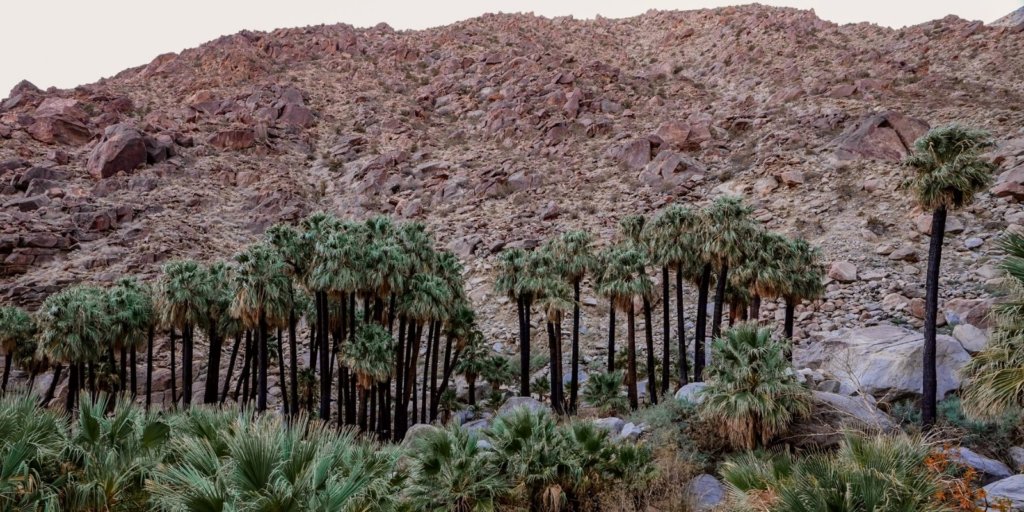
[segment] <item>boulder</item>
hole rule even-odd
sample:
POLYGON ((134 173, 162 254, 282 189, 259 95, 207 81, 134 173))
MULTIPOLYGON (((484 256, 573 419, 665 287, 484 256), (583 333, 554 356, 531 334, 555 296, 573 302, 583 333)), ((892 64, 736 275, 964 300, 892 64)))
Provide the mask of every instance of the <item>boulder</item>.
MULTIPOLYGON (((914 218, 914 223, 917 231, 925 235, 931 235, 932 214, 920 214, 914 218)), ((958 234, 964 231, 963 223, 957 217, 947 217, 944 232, 947 234, 958 234)))
POLYGON ((794 170, 792 171, 785 171, 781 173, 780 177, 783 183, 789 187, 792 187, 804 184, 805 182, 805 177, 803 173, 799 171, 794 170))
POLYGON ((684 401, 695 404, 699 404, 704 400, 700 392, 708 385, 703 382, 692 382, 681 387, 675 394, 676 400, 684 401))
POLYGON ((1000 197, 1008 197, 1017 201, 1024 200, 1024 163, 1000 174, 992 190, 993 195, 1000 197))
POLYGON ((983 456, 965 447, 961 447, 944 450, 950 460, 974 469, 982 476, 983 483, 988 483, 1011 476, 1013 473, 1010 468, 1000 461, 983 456))
POLYGON ((908 246, 904 246, 894 250, 888 254, 888 259, 895 261, 905 261, 910 263, 919 262, 919 256, 917 252, 914 248, 908 246))
POLYGON ((1013 469, 1018 472, 1024 471, 1024 447, 1014 446, 1009 449, 1008 452, 1010 458, 1013 464, 1013 469))
POLYGON ((645 430, 645 424, 638 424, 631 422, 626 422, 616 437, 617 440, 636 441, 642 435, 645 430))
POLYGON ((30 136, 40 142, 51 144, 56 143, 75 146, 84 144, 92 138, 93 133, 87 126, 75 120, 62 117, 43 117, 37 119, 30 125, 26 129, 30 136))
POLYGON ((813 391, 813 398, 823 405, 844 418, 844 426, 859 428, 868 427, 884 431, 892 431, 896 426, 890 416, 876 407, 873 400, 862 396, 851 396, 819 391, 813 391))
POLYGON ((907 116, 894 111, 881 112, 883 113, 870 114, 862 118, 836 140, 837 149, 836 156, 841 160, 860 158, 894 161, 900 161, 910 152, 914 142, 928 131, 929 127, 927 122, 907 116))
POLYGON ((127 124, 116 124, 106 128, 103 137, 100 142, 93 150, 88 159, 87 168, 91 175, 97 179, 107 178, 121 171, 130 171, 146 163, 148 158, 147 148, 142 134, 133 127, 127 124))
POLYGON ((828 273, 829 277, 837 281, 844 283, 852 282, 857 280, 857 268, 851 263, 847 261, 837 261, 832 263, 828 273))
POLYGON ((952 332, 953 337, 971 354, 975 354, 982 351, 989 342, 989 338, 988 333, 984 330, 969 324, 957 324, 954 328, 952 332))
MULTIPOLYGON (((892 325, 881 325, 870 327, 840 331, 821 342, 796 347, 796 361, 798 367, 819 368, 865 393, 887 400, 892 400, 919 395, 922 387, 923 347, 923 334, 892 325)), ((961 382, 960 371, 972 357, 953 337, 939 334, 937 342, 938 395, 940 399, 959 388, 961 382)))
POLYGON ((943 306, 943 310, 948 321, 953 324, 966 323, 982 328, 988 328, 990 320, 990 313, 993 302, 992 298, 984 299, 969 299, 958 298, 947 300, 943 306))
POLYGON ((440 430, 438 427, 428 424, 419 423, 412 426, 407 430, 402 443, 409 444, 415 442, 416 440, 424 437, 432 433, 440 430))
POLYGON ((615 148, 610 152, 610 156, 614 157, 622 167, 628 170, 639 171, 645 168, 651 160, 651 142, 645 137, 631 141, 615 148))
POLYGON ((594 423, 596 427, 608 431, 611 437, 617 437, 627 423, 623 420, 616 417, 609 417, 595 420, 594 423))
POLYGON ((985 493, 986 499, 989 503, 994 503, 1001 500, 1005 500, 1015 510, 1024 510, 1024 474, 1017 474, 982 487, 985 493))
POLYGON ((692 149, 699 145, 690 140, 691 129, 690 125, 684 122, 678 121, 670 121, 660 125, 655 134, 663 140, 668 145, 678 150, 692 149))
POLYGON ((541 402, 531 397, 509 397, 497 412, 499 416, 507 415, 520 408, 526 408, 533 412, 537 412, 548 411, 548 407, 541 402))
POLYGON ((638 175, 641 181, 651 187, 657 188, 670 189, 682 184, 691 179, 706 174, 706 168, 696 160, 683 154, 672 151, 662 151, 644 167, 643 171, 638 175))
POLYGON ((216 133, 208 139, 208 143, 213 146, 221 149, 234 150, 242 150, 250 148, 254 146, 256 141, 256 135, 254 129, 233 129, 229 130, 223 130, 216 133))
POLYGON ((686 484, 685 499, 688 509, 697 512, 706 512, 714 510, 725 502, 726 496, 726 487, 715 477, 709 474, 702 474, 693 478, 686 484))
POLYGON ((312 111, 306 107, 298 104, 287 104, 282 110, 281 114, 277 121, 283 125, 292 126, 300 128, 307 128, 313 126, 316 122, 315 117, 312 111))
POLYGON ((2 205, 6 208, 17 208, 19 211, 24 212, 33 211, 46 206, 50 204, 50 199, 45 195, 36 195, 32 196, 14 199, 7 202, 2 205))

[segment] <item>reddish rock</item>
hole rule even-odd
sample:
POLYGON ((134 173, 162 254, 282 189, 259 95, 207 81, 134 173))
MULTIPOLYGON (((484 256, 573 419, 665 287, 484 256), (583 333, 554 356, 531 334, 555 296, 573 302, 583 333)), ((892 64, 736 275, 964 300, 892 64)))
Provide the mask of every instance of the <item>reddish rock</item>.
POLYGON ((651 160, 651 143, 646 137, 634 140, 616 148, 611 152, 625 169, 637 171, 644 169, 651 160))
POLYGON ((312 127, 315 123, 315 118, 313 112, 304 106, 296 104, 288 104, 283 108, 280 116, 278 122, 285 125, 303 128, 312 127))
POLYGON ((28 197, 11 200, 4 204, 4 208, 16 208, 20 211, 24 212, 36 210, 50 204, 50 199, 45 195, 37 195, 28 197))
POLYGON ((89 116, 82 107, 80 102, 76 100, 56 97, 47 98, 38 106, 33 114, 35 118, 53 117, 59 117, 76 121, 83 124, 87 123, 89 116))
POLYGON ((99 144, 95 147, 90 155, 87 165, 87 169, 94 178, 99 179, 107 178, 121 171, 127 172, 135 169, 147 162, 148 154, 144 138, 140 132, 130 125, 126 124, 117 124, 107 128, 99 144))
POLYGON ((1018 201, 1024 201, 1024 163, 1001 174, 997 180, 996 184, 992 189, 992 193, 998 197, 1008 197, 1018 201))
POLYGON ((680 153, 672 151, 661 151, 644 169, 639 175, 639 179, 650 187, 668 189, 678 186, 694 177, 706 175, 706 168, 694 159, 680 153))
POLYGON ((686 149, 694 145, 688 140, 691 132, 691 127, 686 123, 678 121, 671 121, 661 125, 657 130, 656 133, 664 142, 673 147, 680 150, 686 149))
POLYGON ((74 120, 60 117, 44 117, 35 120, 26 130, 37 141, 50 144, 55 143, 70 145, 80 145, 89 141, 92 137, 92 131, 86 126, 74 120))
POLYGON ((230 130, 224 130, 216 133, 208 139, 208 143, 213 146, 221 149, 234 150, 242 150, 250 148, 255 145, 256 138, 255 131, 251 129, 234 129, 230 130))
POLYGON ((838 138, 837 157, 843 160, 853 159, 859 157, 871 159, 894 161, 902 160, 912 149, 914 142, 928 131, 929 125, 924 121, 906 116, 895 111, 890 111, 867 116, 838 138))

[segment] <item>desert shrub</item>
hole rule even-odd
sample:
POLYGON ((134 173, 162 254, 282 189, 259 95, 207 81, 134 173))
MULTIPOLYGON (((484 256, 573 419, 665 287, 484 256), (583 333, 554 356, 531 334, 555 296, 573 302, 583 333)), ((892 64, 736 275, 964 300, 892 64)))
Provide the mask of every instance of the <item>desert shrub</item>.
POLYGON ((408 501, 413 509, 429 511, 451 510, 457 512, 466 512, 478 510, 493 510, 500 501, 510 490, 507 479, 498 473, 497 457, 493 451, 481 449, 481 443, 476 433, 464 430, 456 425, 448 428, 430 433, 414 442, 409 453, 411 461, 409 486, 406 490, 408 501))
POLYGON ((622 390, 624 375, 621 370, 607 373, 598 373, 592 374, 584 386, 582 396, 583 401, 600 410, 603 415, 615 415, 620 414, 628 409, 628 402, 622 390))
MULTIPOLYGON (((999 416, 989 419, 974 419, 967 415, 963 409, 961 397, 954 396, 938 403, 937 410, 938 419, 937 428, 948 431, 951 437, 959 439, 961 444, 998 457, 1004 455, 1009 448, 1018 445, 1024 438, 1022 427, 1024 423, 1024 412, 1015 407, 1008 408, 999 416)), ((908 432, 917 432, 920 427, 920 408, 914 400, 907 400, 896 403, 890 411, 893 418, 908 432)))
POLYGON ((707 370, 707 386, 702 392, 704 398, 700 408, 703 417, 725 424, 731 444, 737 448, 751 449, 758 445, 766 445, 778 435, 784 433, 797 417, 807 414, 810 409, 809 392, 796 381, 787 356, 786 342, 772 339, 770 330, 746 324, 730 330, 712 343, 712 363, 707 370))

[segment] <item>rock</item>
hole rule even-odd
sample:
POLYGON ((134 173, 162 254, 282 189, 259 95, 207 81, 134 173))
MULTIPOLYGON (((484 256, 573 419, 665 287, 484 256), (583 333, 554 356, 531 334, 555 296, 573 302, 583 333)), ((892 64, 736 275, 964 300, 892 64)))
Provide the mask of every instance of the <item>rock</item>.
POLYGON ((905 246, 894 250, 888 254, 888 259, 895 261, 904 261, 913 263, 919 261, 919 257, 917 251, 911 247, 905 246))
POLYGON ((952 317, 955 321, 950 323, 964 323, 973 325, 982 328, 987 328, 990 324, 990 313, 993 299, 966 299, 958 298, 947 300, 943 306, 943 309, 947 317, 952 317))
POLYGON ((613 153, 617 158, 621 166, 628 170, 638 171, 644 169, 651 160, 651 142, 646 138, 640 138, 626 144, 616 149, 613 153))
POLYGON ((471 256, 476 250, 482 241, 482 237, 476 234, 472 234, 452 240, 448 245, 448 249, 457 255, 464 258, 471 256))
POLYGON ((857 268, 852 263, 845 261, 837 261, 832 263, 827 276, 842 283, 849 283, 857 280, 857 268))
POLYGON ((548 407, 541 402, 531 397, 509 397, 498 411, 498 415, 501 416, 509 414, 515 410, 521 408, 526 408, 533 412, 548 411, 548 407))
POLYGON ((855 422, 857 427, 869 427, 884 431, 892 431, 896 426, 889 415, 879 409, 874 404, 873 400, 861 396, 857 397, 828 392, 812 391, 814 399, 843 416, 855 422))
POLYGON ((1001 174, 998 178, 996 183, 991 190, 993 195, 997 197, 1007 197, 1017 201, 1024 201, 1024 163, 1001 174))
POLYGON ((1014 446, 1009 449, 1008 452, 1010 458, 1013 464, 1013 469, 1018 472, 1024 471, 1024 447, 1014 446))
POLYGON ((436 432, 440 430, 438 427, 428 424, 418 423, 419 424, 412 425, 406 432, 403 442, 405 444, 409 444, 432 433, 436 432))
POLYGON ((87 169, 94 178, 99 179, 107 178, 121 171, 131 171, 147 162, 148 154, 145 142, 141 133, 133 127, 127 124, 116 124, 106 128, 103 137, 100 142, 93 150, 88 160, 87 169))
POLYGON ((33 211, 46 206, 50 204, 50 199, 45 195, 38 195, 27 197, 14 199, 3 204, 5 208, 16 208, 20 211, 23 212, 33 211))
POLYGON ((871 114, 862 118, 836 140, 837 147, 836 156, 841 160, 849 160, 859 157, 863 158, 893 161, 900 161, 911 151, 914 141, 928 131, 929 125, 924 121, 906 116, 893 111, 871 114))
POLYGON ((256 135, 254 130, 250 129, 234 129, 230 130, 223 130, 216 133, 208 139, 208 143, 213 146, 221 149, 236 150, 242 150, 250 148, 255 145, 256 135))
POLYGON ((803 173, 799 171, 784 171, 780 176, 783 183, 789 187, 792 187, 804 184, 805 182, 805 178, 803 173))
POLYGON ((1005 499, 1014 510, 1024 510, 1024 475, 1018 474, 997 481, 983 487, 987 502, 992 503, 1005 499))
POLYGON ((611 437, 617 437, 623 429, 626 424, 625 420, 615 417, 596 419, 594 422, 595 426, 604 430, 608 431, 611 437))
POLYGON ((989 341, 989 337, 986 331, 972 325, 962 323, 955 326, 952 332, 953 337, 971 354, 975 354, 983 350, 989 341))
POLYGON ((700 392, 706 388, 707 384, 703 382, 692 382, 681 387, 675 394, 676 401, 677 400, 689 402, 695 404, 699 404, 703 401, 703 397, 700 392))
POLYGON ((706 168, 694 159, 683 154, 671 151, 662 151, 651 161, 647 164, 639 175, 641 181, 651 187, 655 188, 670 189, 680 185, 693 178, 706 174, 706 168))
MULTIPOLYGON (((931 235, 932 214, 922 214, 915 217, 914 220, 915 226, 918 232, 927 235, 931 235)), ((964 229, 962 222, 957 217, 947 217, 944 232, 947 234, 955 234, 962 233, 964 229)))
POLYGON ((60 117, 43 117, 36 120, 25 129, 32 138, 40 142, 51 144, 56 143, 75 146, 84 144, 92 138, 93 134, 88 127, 74 120, 60 117))
POLYGON ((679 150, 691 149, 697 146, 688 140, 691 132, 691 128, 687 123, 678 121, 671 121, 662 124, 655 133, 659 137, 667 144, 672 147, 679 150))
POLYGON ((487 418, 476 419, 478 420, 469 421, 462 425, 463 428, 468 431, 481 431, 486 429, 490 427, 490 422, 487 418))
MULTIPOLYGON (((881 325, 838 332, 821 342, 796 347, 796 359, 798 367, 819 368, 853 387, 882 399, 891 400, 919 395, 921 391, 923 358, 923 334, 892 325, 881 325)), ((961 382, 960 371, 970 359, 970 355, 954 338, 940 334, 937 338, 937 353, 938 395, 940 399, 959 388, 961 382)))
POLYGON ((964 242, 964 247, 967 249, 972 250, 980 247, 984 244, 984 240, 980 238, 976 237, 969 237, 964 242))
POLYGON ((313 112, 306 107, 298 104, 288 104, 283 108, 280 117, 276 120, 280 123, 288 126, 292 126, 300 128, 308 128, 314 125, 316 121, 313 112))
POLYGON ((1009 477, 1013 474, 1010 468, 1003 463, 997 460, 985 457, 965 447, 948 449, 944 451, 948 454, 950 460, 967 466, 973 468, 984 477, 982 483, 989 483, 993 481, 1009 477))
POLYGON ((756 193, 761 196, 766 196, 770 194, 778 188, 779 184, 775 177, 764 177, 756 180, 753 187, 755 192, 756 193))
POLYGON ((617 440, 635 441, 639 438, 646 428, 643 424, 636 424, 632 422, 629 422, 624 424, 622 428, 616 437, 617 440))
POLYGON ((702 474, 690 480, 686 485, 685 498, 688 509, 697 512, 709 512, 716 509, 725 502, 726 496, 726 487, 716 478, 709 474, 702 474))

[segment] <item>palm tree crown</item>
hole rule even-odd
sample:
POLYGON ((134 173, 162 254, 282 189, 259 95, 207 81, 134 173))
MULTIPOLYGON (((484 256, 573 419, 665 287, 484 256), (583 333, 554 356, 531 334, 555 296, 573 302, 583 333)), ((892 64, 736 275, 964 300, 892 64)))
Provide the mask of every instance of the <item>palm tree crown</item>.
POLYGON ((392 353, 394 344, 391 336, 385 328, 375 323, 369 323, 359 326, 355 338, 350 342, 343 345, 341 355, 342 362, 356 373, 359 385, 364 389, 369 389, 377 382, 383 382, 391 375, 394 360, 392 353))
POLYGON ((933 129, 915 142, 913 152, 903 163, 915 171, 915 175, 903 185, 910 188, 920 207, 926 210, 934 210, 941 207, 959 208, 972 202, 976 193, 988 187, 992 180, 992 172, 995 166, 981 157, 981 151, 993 145, 987 132, 954 124, 933 129))

